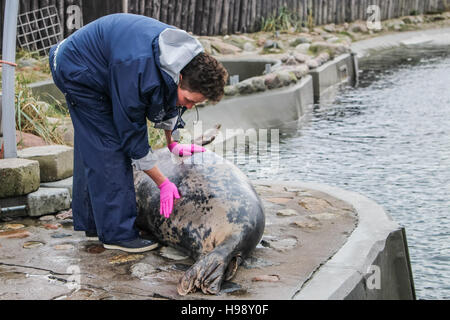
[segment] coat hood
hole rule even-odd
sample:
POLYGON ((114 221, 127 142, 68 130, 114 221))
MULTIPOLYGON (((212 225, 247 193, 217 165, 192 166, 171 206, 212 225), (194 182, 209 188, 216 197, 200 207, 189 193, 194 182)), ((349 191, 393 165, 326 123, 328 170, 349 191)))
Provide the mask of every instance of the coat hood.
POLYGON ((160 65, 162 70, 169 74, 177 85, 179 82, 179 76, 182 69, 197 55, 204 50, 200 42, 183 30, 172 28, 168 28, 161 32, 158 38, 160 54, 160 65))

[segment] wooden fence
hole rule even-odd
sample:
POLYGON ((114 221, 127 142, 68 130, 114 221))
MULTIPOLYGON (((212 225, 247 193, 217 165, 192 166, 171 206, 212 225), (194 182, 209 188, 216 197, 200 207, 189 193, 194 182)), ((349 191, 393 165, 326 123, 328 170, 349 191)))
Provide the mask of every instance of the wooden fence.
MULTIPOLYGON (((310 13, 315 24, 320 25, 331 23, 341 23, 368 19, 367 9, 369 5, 379 5, 382 20, 408 15, 415 13, 419 14, 450 10, 450 0, 128 0, 127 12, 149 16, 191 32, 197 35, 211 35, 228 34, 240 32, 253 32, 258 31, 261 25, 261 19, 270 17, 279 13, 281 8, 284 7, 298 14, 301 19, 306 22, 310 13)), ((102 16, 123 11, 121 0, 20 0, 20 14, 50 5, 55 5, 58 10, 65 37, 76 30, 66 24, 70 14, 67 10, 71 5, 77 5, 82 11, 82 23, 86 24, 102 16)), ((0 15, 0 31, 3 36, 3 15, 0 15)), ((1 11, 3 14, 6 0, 0 0, 1 11)))

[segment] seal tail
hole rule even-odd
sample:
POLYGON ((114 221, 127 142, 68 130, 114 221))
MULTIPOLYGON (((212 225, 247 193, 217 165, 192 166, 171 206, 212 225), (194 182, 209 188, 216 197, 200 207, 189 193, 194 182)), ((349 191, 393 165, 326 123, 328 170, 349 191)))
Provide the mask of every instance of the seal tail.
POLYGON ((199 289, 205 294, 219 294, 223 280, 228 280, 232 278, 236 272, 239 265, 242 260, 239 255, 227 255, 225 249, 217 247, 212 251, 197 260, 198 261, 190 267, 180 279, 177 288, 178 293, 183 296, 198 289, 199 289))

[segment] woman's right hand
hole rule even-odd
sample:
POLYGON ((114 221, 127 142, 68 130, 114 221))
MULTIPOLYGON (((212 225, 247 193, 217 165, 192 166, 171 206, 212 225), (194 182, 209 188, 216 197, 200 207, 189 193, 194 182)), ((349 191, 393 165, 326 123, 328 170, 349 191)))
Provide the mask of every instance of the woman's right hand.
POLYGON ((157 187, 160 189, 160 214, 165 216, 163 217, 168 218, 169 218, 173 210, 173 206, 174 198, 179 200, 180 196, 178 190, 175 184, 171 182, 167 177, 166 180, 157 187))

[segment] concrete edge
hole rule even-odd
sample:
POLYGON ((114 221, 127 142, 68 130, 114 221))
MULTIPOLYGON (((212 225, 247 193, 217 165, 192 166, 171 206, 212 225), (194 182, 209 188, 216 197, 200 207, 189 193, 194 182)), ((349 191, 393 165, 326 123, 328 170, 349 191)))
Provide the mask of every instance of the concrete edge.
POLYGON ((323 184, 310 182, 294 182, 257 180, 254 184, 279 184, 299 188, 308 188, 323 192, 348 203, 354 207, 358 217, 358 224, 344 245, 326 262, 313 272, 308 280, 298 286, 297 291, 292 293, 292 300, 331 300, 352 299, 415 299, 413 282, 404 230, 387 214, 383 208, 372 200, 358 193, 323 184), (367 293, 366 283, 371 274, 371 267, 376 263, 382 263, 385 273, 391 275, 383 281, 384 290, 380 289, 367 293), (399 233, 401 233, 401 245, 405 252, 393 252, 384 259, 389 261, 378 261, 380 256, 388 249, 387 243, 392 236, 399 233), (398 272, 390 270, 398 265, 397 256, 403 257, 402 274, 406 271, 404 279, 398 279, 398 272), (400 292, 390 292, 391 286, 400 292))
POLYGON ((351 46, 352 51, 355 52, 358 58, 363 58, 369 55, 373 52, 391 49, 401 46, 411 46, 424 44, 443 45, 450 45, 450 27, 446 27, 444 28, 437 28, 425 30, 410 31, 379 36, 369 39, 353 42, 351 46))

